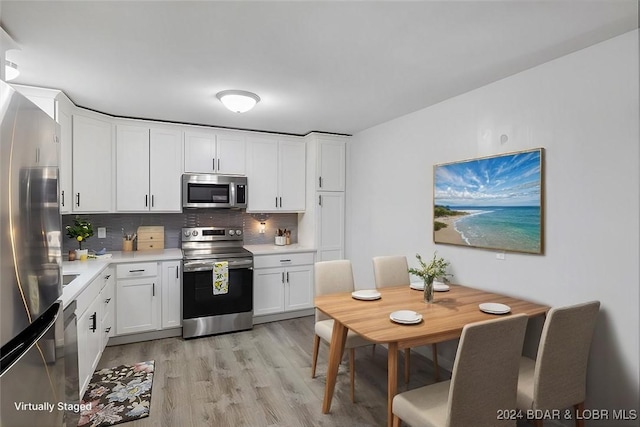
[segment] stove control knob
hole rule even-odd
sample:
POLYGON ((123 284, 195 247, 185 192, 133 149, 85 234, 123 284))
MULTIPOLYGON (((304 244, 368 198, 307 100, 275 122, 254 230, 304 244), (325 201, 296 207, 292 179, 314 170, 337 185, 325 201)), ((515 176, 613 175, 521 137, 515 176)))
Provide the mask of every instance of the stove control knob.
POLYGON ((191 231, 187 230, 185 232, 184 230, 184 235, 185 237, 189 237, 191 235, 191 231))
POLYGON ((242 234, 242 230, 236 230, 236 234, 237 236, 241 236, 242 234))
POLYGON ((196 230, 195 229, 192 233, 192 236, 196 236, 198 235, 198 231, 196 230))
POLYGON ((229 230, 228 232, 229 236, 233 236, 235 235, 235 231, 233 230, 229 230))

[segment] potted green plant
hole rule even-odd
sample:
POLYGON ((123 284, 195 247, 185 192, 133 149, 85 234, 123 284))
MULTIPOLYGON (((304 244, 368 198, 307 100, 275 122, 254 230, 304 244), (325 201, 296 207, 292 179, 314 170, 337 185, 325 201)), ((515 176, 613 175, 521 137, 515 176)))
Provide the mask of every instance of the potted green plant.
POLYGON ((79 249, 76 252, 76 257, 82 260, 82 255, 87 255, 87 249, 82 250, 82 243, 84 242, 94 234, 93 229, 91 223, 87 220, 76 216, 73 221, 73 225, 69 225, 65 227, 66 231, 68 237, 77 240, 79 249))
POLYGON ((440 277, 445 278, 451 275, 446 272, 447 269, 450 263, 442 258, 437 256, 437 251, 435 251, 432 260, 427 264, 418 253, 416 256, 421 268, 409 268, 409 273, 422 278, 424 282, 424 298, 425 302, 429 303, 433 302, 434 297, 433 288, 433 283, 436 277, 440 277))

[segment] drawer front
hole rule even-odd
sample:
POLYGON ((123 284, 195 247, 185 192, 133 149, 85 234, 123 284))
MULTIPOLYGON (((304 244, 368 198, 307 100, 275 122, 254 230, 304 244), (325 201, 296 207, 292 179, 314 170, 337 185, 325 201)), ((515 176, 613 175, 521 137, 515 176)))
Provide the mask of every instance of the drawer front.
POLYGON ((93 302, 100 293, 104 280, 101 273, 98 277, 93 280, 90 284, 86 286, 76 299, 76 314, 79 318, 93 302))
POLYGON ((164 232, 162 231, 160 232, 146 232, 137 236, 138 240, 150 240, 157 241, 159 240, 163 241, 164 239, 164 232))
POLYGON ((149 250, 164 249, 164 240, 157 239, 159 240, 138 240, 137 248, 139 252, 140 251, 149 250))
POLYGON ((118 279, 149 277, 157 276, 157 263, 147 262, 145 263, 125 263, 117 265, 117 270, 116 274, 118 279))
POLYGON ((314 252, 307 252, 303 253, 288 253, 268 255, 254 255, 254 268, 285 267, 295 265, 309 265, 314 263, 314 252))

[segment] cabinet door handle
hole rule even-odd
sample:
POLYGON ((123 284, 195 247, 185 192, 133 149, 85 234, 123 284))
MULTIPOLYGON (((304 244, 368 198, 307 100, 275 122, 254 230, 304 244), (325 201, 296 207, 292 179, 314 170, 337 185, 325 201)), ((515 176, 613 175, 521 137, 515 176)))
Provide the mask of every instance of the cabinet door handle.
POLYGON ((148 195, 145 195, 145 207, 148 207, 148 195))
POLYGON ((135 270, 129 270, 130 273, 140 272, 144 272, 146 270, 144 269, 137 269, 135 270))
POLYGON ((179 279, 179 267, 176 267, 176 279, 179 279))
POLYGON ((112 276, 110 274, 105 276, 105 280, 107 280, 112 276))
POLYGON ((155 283, 152 283, 152 296, 156 297, 155 296, 155 283))
POLYGON ((151 195, 151 207, 154 207, 154 195, 151 195))
POLYGON ((95 333, 97 326, 97 314, 95 311, 94 313, 91 317, 92 324, 90 328, 91 331, 95 333))
POLYGON ((215 171, 216 161, 216 159, 214 158, 212 158, 212 170, 215 171))
POLYGON ((322 178, 320 175, 319 180, 319 187, 322 188, 322 178))
POLYGON ((281 278, 283 285, 285 282, 285 274, 286 273, 282 272, 282 280, 281 278))
POLYGON ((291 262, 291 259, 281 259, 280 261, 281 263, 284 262, 291 262))
POLYGON ((275 201, 275 206, 277 209, 278 205, 278 199, 276 196, 275 201))
POLYGON ((64 207, 65 205, 65 192, 66 191, 62 190, 61 195, 61 206, 64 207))
POLYGON ((282 197, 279 197, 279 203, 281 209, 282 207, 282 197))
POLYGON ((40 148, 36 148, 36 164, 39 164, 40 160, 40 148))
POLYGON ((286 275, 286 282, 289 283, 289 273, 287 270, 286 275))
POLYGON ((110 302, 111 298, 107 298, 105 301, 105 304, 108 304, 110 302))
POLYGON ((220 158, 218 158, 217 163, 217 167, 219 173, 220 170, 220 158))
POLYGON ((322 206, 322 195, 319 195, 319 206, 322 206))
POLYGON ((109 327, 105 329, 105 333, 109 334, 108 333, 110 332, 111 328, 111 327, 109 327))
POLYGON ((76 193, 76 206, 79 207, 80 207, 80 193, 76 193))

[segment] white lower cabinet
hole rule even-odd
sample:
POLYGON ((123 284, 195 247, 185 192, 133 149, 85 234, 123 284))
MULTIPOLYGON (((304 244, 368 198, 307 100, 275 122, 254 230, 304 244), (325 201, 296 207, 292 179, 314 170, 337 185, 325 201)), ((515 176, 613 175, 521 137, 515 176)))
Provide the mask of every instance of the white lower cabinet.
POLYGON ((162 328, 169 328, 180 327, 182 318, 181 309, 181 276, 180 271, 181 265, 181 261, 162 262, 162 328))
POLYGON ((108 340, 113 321, 114 297, 114 274, 113 267, 108 267, 86 287, 76 299, 78 358, 78 363, 80 398, 82 397, 90 380, 108 340))
POLYGON ((78 370, 79 374, 80 398, 84 393, 102 353, 101 334, 99 329, 100 325, 100 310, 102 306, 102 302, 99 298, 95 298, 92 303, 81 316, 79 316, 77 321, 78 347, 78 370))
POLYGON ((117 265, 116 308, 116 335, 124 335, 181 327, 181 277, 180 273, 181 261, 165 261, 161 262, 130 263, 117 265))
POLYGON ((313 308, 313 274, 314 252, 306 253, 285 253, 273 255, 254 255, 254 316, 259 316, 313 308))
POLYGON ((117 283, 117 314, 116 319, 118 335, 157 330, 161 328, 160 319, 161 289, 161 279, 158 273, 158 263, 153 262, 135 263, 119 264, 116 269, 117 283))

